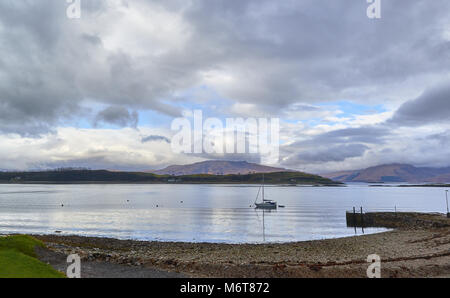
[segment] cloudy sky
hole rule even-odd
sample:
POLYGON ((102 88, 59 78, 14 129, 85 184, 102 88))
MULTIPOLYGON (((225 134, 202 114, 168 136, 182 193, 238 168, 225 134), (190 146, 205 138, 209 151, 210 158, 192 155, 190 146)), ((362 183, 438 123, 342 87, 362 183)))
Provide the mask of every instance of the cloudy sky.
MULTIPOLYGON (((174 154, 169 141, 175 132, 170 129, 172 120, 194 109, 201 109, 205 117, 279 117, 281 122, 280 166, 317 173, 366 167, 383 163, 401 162, 422 166, 450 166, 450 0, 382 0, 381 19, 368 19, 366 0, 166 0, 162 1, 126 0, 81 0, 81 19, 69 19, 65 13, 69 4, 62 0, 1 0, 0 5, 0 170, 43 169, 68 166, 129 170, 157 169, 170 164, 190 163, 212 157, 207 155, 174 154)), ((213 158, 258 160, 255 156, 226 155, 213 158)))

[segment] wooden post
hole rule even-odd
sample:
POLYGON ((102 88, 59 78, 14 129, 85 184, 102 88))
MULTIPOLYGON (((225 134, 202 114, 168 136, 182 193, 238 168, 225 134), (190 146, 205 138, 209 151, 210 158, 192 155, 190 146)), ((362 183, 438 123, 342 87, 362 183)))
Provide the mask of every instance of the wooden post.
POLYGON ((353 222, 355 231, 355 235, 357 231, 356 226, 357 226, 356 219, 356 209, 357 208, 353 207, 353 222))
POLYGON ((364 220, 363 211, 363 207, 361 207, 360 211, 361 209, 361 223, 362 231, 364 234, 364 220))

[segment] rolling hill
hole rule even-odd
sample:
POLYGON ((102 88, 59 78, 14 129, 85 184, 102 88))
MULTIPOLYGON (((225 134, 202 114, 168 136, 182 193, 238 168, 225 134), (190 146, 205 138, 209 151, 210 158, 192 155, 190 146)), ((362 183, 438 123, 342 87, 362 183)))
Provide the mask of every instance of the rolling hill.
POLYGON ((261 173, 286 172, 291 171, 286 169, 266 166, 253 163, 249 163, 245 161, 227 161, 214 160, 185 165, 173 165, 161 170, 149 171, 152 173, 160 175, 171 175, 175 176, 203 174, 218 175, 240 174, 261 173))
POLYGON ((445 183, 450 182, 450 167, 444 168, 418 167, 406 164, 388 164, 386 165, 381 165, 360 170, 335 172, 334 173, 324 174, 322 176, 336 181, 347 182, 401 182, 424 183, 426 182, 431 183, 445 183))

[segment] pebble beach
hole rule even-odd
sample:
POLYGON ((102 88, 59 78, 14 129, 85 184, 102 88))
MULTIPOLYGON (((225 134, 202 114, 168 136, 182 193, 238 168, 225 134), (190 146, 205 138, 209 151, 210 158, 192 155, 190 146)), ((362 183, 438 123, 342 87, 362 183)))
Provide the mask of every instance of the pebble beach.
MULTIPOLYGON (((160 270, 162 275, 173 274, 185 277, 222 277, 233 278, 250 277, 254 278, 275 277, 366 277, 368 255, 375 254, 380 256, 382 264, 382 277, 450 277, 450 219, 440 214, 414 214, 414 222, 409 215, 402 221, 402 214, 396 214, 396 223, 390 223, 391 231, 375 234, 343 238, 290 243, 246 244, 185 243, 179 242, 152 242, 75 236, 47 235, 33 236, 45 242, 49 253, 64 255, 75 253, 79 254, 83 262, 124 266, 134 272, 142 270, 160 270)), ((51 264, 51 258, 46 260, 51 264)))

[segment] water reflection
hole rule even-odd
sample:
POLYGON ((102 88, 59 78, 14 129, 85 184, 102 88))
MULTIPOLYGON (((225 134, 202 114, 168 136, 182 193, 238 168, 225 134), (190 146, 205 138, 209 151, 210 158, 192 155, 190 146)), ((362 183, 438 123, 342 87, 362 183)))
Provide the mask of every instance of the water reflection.
MULTIPOLYGON (((326 188, 298 187, 269 187, 271 196, 287 208, 275 210, 258 210, 249 207, 253 202, 257 186, 215 185, 0 185, 0 233, 53 233, 60 230, 64 234, 74 234, 90 236, 101 236, 125 239, 240 243, 281 242, 320 239, 355 235, 355 229, 346 226, 345 212, 355 206, 363 206, 367 211, 393 208, 396 204, 398 211, 442 211, 442 190, 432 188, 372 188, 362 185, 352 185, 346 188, 330 187, 326 188)), ((364 228, 365 234, 381 231, 384 229, 364 228)))
POLYGON ((262 241, 265 242, 266 242, 266 235, 265 231, 266 227, 265 222, 265 217, 266 213, 270 213, 270 214, 278 212, 275 210, 257 209, 255 208, 254 210, 258 220, 259 223, 260 221, 260 225, 262 233, 262 241))

